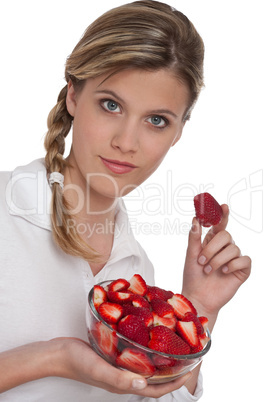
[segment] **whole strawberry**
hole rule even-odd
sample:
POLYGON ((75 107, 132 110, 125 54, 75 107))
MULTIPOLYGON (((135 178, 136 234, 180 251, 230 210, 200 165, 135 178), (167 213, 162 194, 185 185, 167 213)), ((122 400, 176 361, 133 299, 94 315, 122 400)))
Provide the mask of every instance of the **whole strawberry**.
POLYGON ((196 213, 196 217, 200 224, 205 227, 208 227, 216 225, 220 223, 222 219, 223 213, 222 208, 212 195, 206 192, 196 195, 194 198, 194 205, 196 213))
POLYGON ((170 329, 164 326, 161 325, 154 327, 150 330, 150 340, 148 344, 148 347, 155 350, 165 353, 177 355, 185 355, 190 353, 190 347, 181 337, 176 334, 170 329))
POLYGON ((142 318, 139 317, 135 315, 129 314, 120 320, 118 324, 118 332, 119 332, 126 337, 144 346, 147 346, 149 341, 149 332, 147 327, 142 318))

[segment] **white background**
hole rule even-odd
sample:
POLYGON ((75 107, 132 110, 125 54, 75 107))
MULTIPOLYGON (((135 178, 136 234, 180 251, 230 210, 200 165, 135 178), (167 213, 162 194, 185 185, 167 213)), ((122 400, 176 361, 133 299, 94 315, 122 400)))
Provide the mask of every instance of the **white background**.
MULTIPOLYGON (((267 356, 266 286, 267 280, 267 259, 264 252, 267 245, 266 194, 267 154, 267 70, 267 40, 268 36, 266 2, 259 0, 252 1, 242 0, 218 2, 211 0, 170 0, 169 4, 184 12, 195 25, 203 38, 206 46, 205 75, 206 86, 178 144, 173 148, 160 168, 142 187, 139 192, 131 193, 127 200, 134 232, 155 264, 157 285, 180 292, 188 229, 194 213, 192 199, 196 193, 207 190, 215 196, 220 203, 229 203, 231 215, 228 229, 244 254, 250 255, 253 261, 253 275, 221 313, 213 334, 212 349, 206 357, 203 366, 205 391, 202 401, 211 402, 262 401, 266 396, 266 377, 264 373, 267 356)), ((120 0, 99 0, 92 5, 90 1, 48 0, 44 2, 14 0, 1 5, 0 20, 1 61, 0 65, 1 91, 0 170, 10 170, 33 159, 44 156, 43 143, 48 112, 54 106, 59 91, 65 84, 63 79, 65 58, 70 53, 86 27, 98 16, 108 9, 126 3, 120 0)))

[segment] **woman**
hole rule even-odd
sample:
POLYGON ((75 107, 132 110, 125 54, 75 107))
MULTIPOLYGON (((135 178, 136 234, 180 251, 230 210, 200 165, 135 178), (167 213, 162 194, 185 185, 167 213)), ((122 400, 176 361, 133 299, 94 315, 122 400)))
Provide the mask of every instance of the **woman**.
MULTIPOLYGON (((2 231, 0 239, 1 249, 1 285, 0 308, 1 325, 0 334, 1 400, 98 401, 140 401, 158 397, 162 401, 197 401, 203 393, 199 366, 192 373, 168 384, 149 386, 140 375, 111 367, 92 351, 87 343, 84 313, 88 291, 98 281, 122 277, 129 278, 135 273, 140 273, 148 284, 153 284, 153 268, 145 253, 132 235, 121 198, 144 181, 156 170, 170 148, 178 142, 203 85, 203 42, 193 25, 184 15, 163 3, 145 0, 119 7, 104 14, 89 27, 67 60, 65 76, 67 84, 59 94, 58 101, 48 116, 48 131, 45 141, 46 157, 9 173, 1 173, 1 213, 2 231), (73 139, 70 154, 64 159, 64 139, 73 127, 73 139)), ((201 227, 195 218, 190 232, 184 272, 183 294, 193 302, 200 314, 208 316, 211 331, 221 307, 229 301, 250 273, 250 258, 242 255, 226 229, 228 218, 228 207, 223 205, 224 216, 222 222, 213 228, 201 246, 201 227)))

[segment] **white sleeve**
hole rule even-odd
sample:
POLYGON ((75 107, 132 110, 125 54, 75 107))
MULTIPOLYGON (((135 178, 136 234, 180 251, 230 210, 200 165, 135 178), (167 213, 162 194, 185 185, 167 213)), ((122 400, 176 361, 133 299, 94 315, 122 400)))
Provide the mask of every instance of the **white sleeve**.
POLYGON ((200 371, 199 375, 196 389, 194 395, 190 394, 186 387, 184 386, 177 390, 162 397, 158 398, 150 398, 148 397, 144 398, 140 396, 134 395, 130 396, 130 398, 127 402, 155 402, 153 401, 160 402, 193 402, 198 401, 201 397, 203 393, 203 380, 201 372, 200 371))

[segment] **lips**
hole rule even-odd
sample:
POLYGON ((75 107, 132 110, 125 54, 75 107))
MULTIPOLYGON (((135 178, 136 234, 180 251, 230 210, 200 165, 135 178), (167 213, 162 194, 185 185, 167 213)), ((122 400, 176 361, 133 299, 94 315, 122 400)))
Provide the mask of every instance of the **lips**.
POLYGON ((100 157, 100 158, 103 163, 108 169, 114 173, 119 174, 129 173, 130 172, 134 170, 137 166, 128 162, 124 161, 113 160, 100 157))

